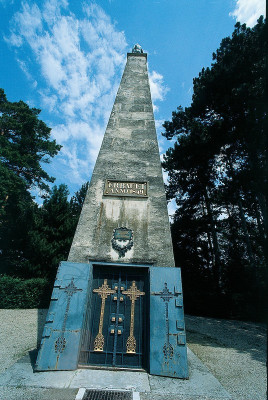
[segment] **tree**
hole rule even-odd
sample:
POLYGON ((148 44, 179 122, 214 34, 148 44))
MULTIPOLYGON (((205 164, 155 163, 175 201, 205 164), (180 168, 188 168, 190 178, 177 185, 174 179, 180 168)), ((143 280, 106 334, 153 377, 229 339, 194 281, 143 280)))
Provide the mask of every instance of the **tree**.
POLYGON ((16 276, 21 276, 29 278, 34 277, 45 277, 52 283, 54 282, 57 269, 60 261, 67 260, 73 238, 85 197, 88 183, 85 183, 75 194, 69 202, 68 198, 69 192, 67 186, 63 184, 53 187, 48 198, 45 199, 42 206, 34 208, 31 225, 26 234, 26 239, 22 262, 19 265, 17 262, 16 276))
MULTIPOLYGON (((164 123, 165 132, 163 134, 167 139, 176 138, 175 146, 167 151, 162 165, 169 173, 169 185, 166 190, 169 199, 175 197, 178 207, 174 217, 174 223, 172 228, 175 252, 182 268, 182 273, 186 276, 185 281, 191 283, 190 277, 196 270, 196 277, 203 278, 203 299, 208 286, 214 297, 213 304, 217 304, 219 315, 236 314, 240 317, 246 313, 241 304, 245 307, 249 295, 253 298, 252 305, 260 305, 263 294, 265 255, 264 249, 267 238, 267 204, 265 196, 267 185, 267 151, 265 130, 267 123, 264 77, 265 77, 265 41, 267 30, 266 23, 262 16, 255 27, 251 29, 237 22, 233 35, 222 40, 220 47, 213 55, 212 68, 202 69, 198 77, 194 79, 193 97, 191 106, 185 109, 179 107, 172 115, 172 120, 164 123)), ((189 308, 196 309, 192 299, 189 308)), ((207 302, 205 309, 211 309, 211 305, 207 302)), ((247 312, 254 318, 254 310, 247 312)))
POLYGON ((0 247, 1 251, 0 256, 1 272, 7 272, 11 274, 21 269, 21 265, 25 265, 24 252, 27 240, 27 232, 31 229, 31 225, 33 221, 33 214, 36 212, 37 206, 32 200, 29 190, 36 186, 43 191, 48 192, 49 188, 48 183, 54 182, 54 178, 49 176, 42 167, 41 163, 48 163, 51 157, 55 156, 61 148, 54 140, 50 140, 50 133, 51 129, 47 127, 45 123, 37 118, 41 110, 30 107, 22 101, 12 103, 8 101, 3 89, 0 89, 0 247))
POLYGON ((51 129, 47 127, 43 121, 37 118, 41 111, 35 108, 30 108, 27 104, 22 101, 12 103, 8 101, 3 89, 0 89, 0 153, 1 171, 8 179, 8 185, 4 185, 1 181, 1 195, 0 199, 2 207, 5 203, 13 186, 9 181, 17 182, 19 180, 23 184, 26 189, 36 186, 42 190, 49 190, 48 182, 52 182, 56 179, 49 176, 42 167, 40 163, 49 163, 51 157, 55 156, 62 146, 56 144, 56 140, 49 140, 51 129))
MULTIPOLYGON (((37 209, 34 218, 34 222, 31 229, 28 234, 28 239, 25 254, 27 261, 26 265, 29 276, 42 277, 47 277, 50 281, 54 281, 57 268, 60 261, 68 259, 67 258, 77 221, 72 215, 70 204, 68 200, 69 191, 66 185, 62 184, 59 187, 53 186, 50 197, 45 199, 42 206, 37 209)), ((26 270, 22 273, 25 277, 26 270)))
POLYGON ((89 182, 86 182, 81 186, 80 190, 76 192, 74 196, 72 196, 70 203, 71 208, 73 216, 75 217, 77 221, 75 225, 77 224, 83 205, 85 199, 89 184, 89 182))
POLYGON ((2 306, 25 306, 32 307, 47 304, 59 262, 67 259, 72 240, 87 190, 88 184, 84 184, 80 190, 68 201, 69 192, 66 185, 54 186, 50 191, 49 186, 55 179, 47 174, 41 164, 46 163, 57 154, 61 147, 54 140, 50 140, 50 129, 38 117, 40 110, 32 109, 22 101, 15 103, 8 102, 3 90, 0 88, 0 266, 0 289, 5 294, 2 306), (35 187, 39 188, 43 193, 44 203, 39 207, 34 201, 30 191, 35 187), (12 291, 8 294, 8 287, 12 287, 12 291), (25 295, 30 289, 30 295, 25 295))

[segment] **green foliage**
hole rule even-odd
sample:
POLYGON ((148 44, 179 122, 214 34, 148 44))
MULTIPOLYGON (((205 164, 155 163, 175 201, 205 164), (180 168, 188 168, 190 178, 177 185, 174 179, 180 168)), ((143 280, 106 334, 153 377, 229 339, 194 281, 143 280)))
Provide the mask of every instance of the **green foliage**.
POLYGON ((16 276, 22 276, 28 262, 25 252, 28 240, 28 233, 34 223, 34 216, 37 212, 37 207, 28 191, 36 186, 43 191, 50 191, 47 183, 55 181, 41 168, 41 163, 48 163, 50 158, 56 155, 61 147, 54 141, 50 140, 50 130, 43 121, 37 119, 40 111, 30 107, 22 101, 12 103, 8 101, 2 88, 0 91, 0 250, 0 260, 1 272, 16 276))
POLYGON ((267 191, 267 153, 266 138, 267 122, 265 88, 265 41, 267 30, 266 24, 262 16, 255 27, 251 29, 237 23, 232 37, 223 39, 219 48, 213 56, 214 61, 211 68, 203 69, 194 81, 193 100, 191 106, 185 109, 179 107, 172 115, 172 120, 164 123, 166 139, 177 138, 174 147, 169 149, 164 157, 163 167, 168 171, 170 184, 167 188, 167 199, 175 198, 178 206, 173 222, 172 231, 176 262, 182 266, 186 307, 186 311, 194 313, 230 317, 256 319, 263 319, 264 311, 262 305, 265 299, 265 263, 267 259, 265 244, 267 240, 267 204, 265 195, 267 191))
POLYGON ((87 183, 69 201, 67 185, 54 186, 50 191, 48 184, 55 180, 44 171, 41 164, 49 162, 50 158, 55 156, 61 148, 54 140, 50 140, 50 130, 43 121, 37 119, 40 111, 30 107, 22 101, 13 103, 7 100, 4 91, 0 88, 0 274, 0 307, 38 307, 48 301, 59 262, 67 259, 87 188, 87 183), (33 200, 30 190, 37 186, 44 194, 44 201, 42 206, 38 206, 33 200))
MULTIPOLYGON (((41 304, 48 304, 59 262, 67 259, 71 244, 82 207, 88 182, 68 201, 68 190, 66 185, 54 186, 49 197, 45 199, 43 205, 39 207, 33 202, 27 191, 21 194, 27 194, 26 199, 19 196, 11 201, 9 206, 14 208, 14 223, 6 228, 6 236, 2 237, 1 243, 2 251, 0 256, 1 270, 0 288, 2 308, 15 307, 19 308, 36 307, 41 304), (38 290, 40 294, 40 301, 38 304, 38 290), (32 287, 36 282, 37 288, 32 287), (10 295, 6 294, 10 291, 10 295)), ((4 233, 3 226, 0 227, 4 233)))
POLYGON ((62 184, 59 187, 53 186, 50 197, 44 200, 43 206, 36 210, 33 224, 28 234, 27 245, 25 255, 31 262, 31 266, 27 265, 29 273, 38 276, 46 277, 53 282, 54 280, 57 268, 60 261, 67 259, 71 244, 78 220, 78 215, 74 214, 71 206, 68 200, 68 190, 67 186, 62 184))
POLYGON ((73 216, 77 219, 77 223, 80 215, 85 198, 88 189, 89 183, 90 182, 85 182, 87 183, 83 184, 79 191, 76 192, 74 196, 73 195, 70 202, 70 206, 72 211, 73 216))
POLYGON ((47 280, 42 278, 37 278, 25 280, 4 275, 0 276, 0 308, 38 308, 47 307, 49 303, 51 292, 51 288, 49 285, 47 280))
POLYGON ((50 177, 41 167, 41 163, 48 163, 51 157, 55 156, 62 146, 56 144, 56 140, 50 141, 50 133, 51 129, 47 127, 45 123, 37 118, 41 110, 30 107, 22 101, 12 103, 7 100, 3 89, 0 89, 0 160, 2 169, 9 178, 6 185, 1 184, 0 201, 0 205, 4 205, 6 197, 9 196, 13 181, 17 182, 20 177, 20 182, 28 189, 36 185, 42 190, 50 190, 46 182, 53 182, 54 178, 50 177))

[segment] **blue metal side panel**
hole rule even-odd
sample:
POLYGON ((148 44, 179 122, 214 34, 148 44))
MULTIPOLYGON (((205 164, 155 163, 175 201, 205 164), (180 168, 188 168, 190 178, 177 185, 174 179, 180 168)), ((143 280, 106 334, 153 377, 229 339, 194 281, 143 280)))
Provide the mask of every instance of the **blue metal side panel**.
POLYGON ((179 268, 154 267, 150 267, 150 373, 156 375, 167 376, 181 378, 189 378, 188 370, 187 357, 186 338, 184 320, 183 303, 181 279, 181 272, 179 268))
POLYGON ((61 262, 59 266, 52 294, 51 301, 44 329, 40 348, 37 359, 35 368, 37 371, 54 370, 73 370, 77 368, 80 341, 83 322, 86 311, 86 305, 89 287, 92 282, 92 265, 84 263, 61 262))

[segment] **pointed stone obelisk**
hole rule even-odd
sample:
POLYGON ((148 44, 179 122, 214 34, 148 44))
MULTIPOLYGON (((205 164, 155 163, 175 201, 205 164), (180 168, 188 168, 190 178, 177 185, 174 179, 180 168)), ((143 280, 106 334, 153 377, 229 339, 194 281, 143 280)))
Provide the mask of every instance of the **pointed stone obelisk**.
POLYGON ((188 378, 186 342, 180 269, 175 267, 163 180, 147 70, 147 57, 139 45, 135 45, 132 53, 128 53, 126 66, 97 159, 67 262, 60 263, 52 294, 50 306, 36 365, 36 370, 68 370, 95 365, 105 367, 144 368, 151 374, 183 378, 188 378))
POLYGON ((141 53, 127 53, 127 62, 95 166, 88 191, 69 255, 68 261, 83 262, 90 260, 142 263, 148 263, 159 266, 174 267, 174 261, 167 208, 156 131, 147 68, 147 54, 141 53), (112 241, 114 228, 126 227, 133 232, 133 246, 122 256, 115 248, 112 241))

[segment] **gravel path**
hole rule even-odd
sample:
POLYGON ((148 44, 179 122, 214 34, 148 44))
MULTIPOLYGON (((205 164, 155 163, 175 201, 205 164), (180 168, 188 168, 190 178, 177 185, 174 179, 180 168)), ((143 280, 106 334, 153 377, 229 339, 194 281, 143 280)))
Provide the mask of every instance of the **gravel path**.
MULTIPOLYGON (((187 341, 190 348, 209 369, 231 395, 237 400, 266 400, 266 330, 264 325, 259 324, 199 317, 186 316, 187 341)), ((0 373, 9 367, 30 350, 35 348, 40 341, 47 310, 33 310, 0 310, 0 373)))
POLYGON ((208 368, 212 373, 235 399, 242 400, 265 400, 267 383, 266 374, 266 327, 262 324, 249 323, 240 321, 220 320, 200 317, 186 316, 187 343, 190 348, 208 368))
POLYGON ((28 309, 26 310, 17 309, 13 310, 4 309, 0 309, 0 373, 12 365, 20 358, 28 353, 28 351, 37 347, 37 343, 40 342, 43 328, 45 321, 47 310, 28 309))

